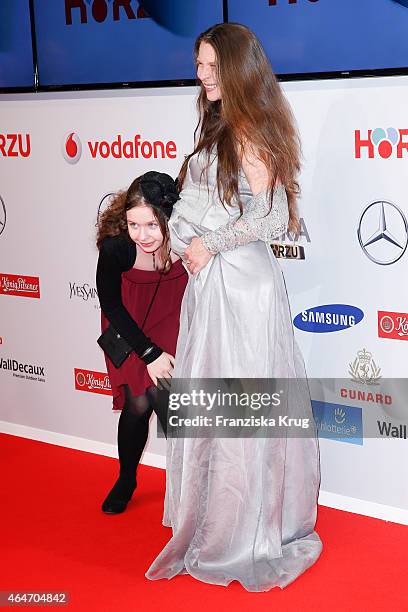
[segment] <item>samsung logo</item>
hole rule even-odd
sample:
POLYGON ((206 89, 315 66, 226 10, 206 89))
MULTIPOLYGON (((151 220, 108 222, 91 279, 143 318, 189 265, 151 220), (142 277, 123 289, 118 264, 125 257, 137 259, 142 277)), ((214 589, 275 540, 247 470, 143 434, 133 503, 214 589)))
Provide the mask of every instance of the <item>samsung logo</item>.
POLYGON ((294 322, 295 327, 303 331, 315 333, 325 333, 344 330, 354 326, 360 322, 363 318, 364 314, 362 310, 354 306, 345 304, 327 304, 310 308, 301 312, 295 317, 294 322))

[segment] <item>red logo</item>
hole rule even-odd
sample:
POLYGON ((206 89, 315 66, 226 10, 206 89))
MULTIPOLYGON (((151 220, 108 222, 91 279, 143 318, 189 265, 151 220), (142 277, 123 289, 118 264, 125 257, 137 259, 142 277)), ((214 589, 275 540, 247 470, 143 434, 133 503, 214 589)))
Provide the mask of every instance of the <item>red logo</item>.
POLYGON ((75 382, 75 388, 76 390, 108 395, 112 395, 111 387, 108 375, 105 373, 74 368, 75 382))
POLYGON ((368 130, 365 134, 358 130, 355 131, 355 156, 358 160, 363 157, 371 159, 378 158, 387 159, 391 157, 403 158, 404 154, 408 151, 408 129, 398 129, 390 127, 388 128, 376 128, 373 130, 368 130))
POLYGON ((105 140, 101 141, 88 141, 89 150, 92 158, 100 157, 105 159, 110 157, 117 158, 137 159, 141 158, 148 159, 152 158, 157 159, 163 159, 167 158, 174 159, 177 157, 177 147, 174 141, 170 141, 164 142, 160 140, 155 141, 143 140, 140 134, 136 134, 131 140, 125 140, 119 133, 114 141, 110 142, 105 140))
POLYGON ((391 405, 393 400, 391 396, 387 394, 379 393, 375 393, 370 391, 366 391, 344 388, 340 388, 340 396, 345 399, 347 399, 374 403, 382 405, 391 405))
POLYGON ((40 298, 40 285, 38 277, 27 276, 6 274, 0 273, 0 294, 36 298, 40 298))
POLYGON ((107 19, 108 14, 112 13, 113 22, 117 22, 124 18, 131 20, 148 17, 146 10, 140 7, 136 10, 131 7, 131 0, 116 0, 111 4, 112 8, 112 12, 108 8, 107 0, 93 0, 92 8, 87 8, 87 4, 91 4, 91 0, 82 0, 65 0, 65 20, 66 25, 72 25, 75 18, 77 24, 86 24, 92 19, 99 23, 103 23, 107 19), (74 12, 74 9, 80 9, 74 12))
POLYGON ((0 134, 0 152, 3 157, 29 157, 31 153, 31 142, 29 134, 16 134, 0 134))
POLYGON ((401 340, 408 340, 408 313, 403 313, 382 311, 378 311, 378 333, 379 337, 401 340))
POLYGON ((63 155, 66 161, 72 164, 77 163, 81 157, 82 153, 82 145, 81 141, 75 132, 71 132, 64 138, 63 151, 63 155))
MULTIPOLYGON (((119 133, 113 141, 102 140, 86 141, 91 158, 95 159, 98 158, 105 159, 110 158, 123 159, 176 159, 177 155, 177 146, 175 142, 171 140, 165 142, 161 140, 150 141, 142 139, 141 135, 137 134, 131 139, 127 140, 119 133)), ((63 156, 69 163, 74 164, 78 162, 82 154, 82 143, 78 136, 75 132, 70 132, 65 138, 63 144, 63 156)))

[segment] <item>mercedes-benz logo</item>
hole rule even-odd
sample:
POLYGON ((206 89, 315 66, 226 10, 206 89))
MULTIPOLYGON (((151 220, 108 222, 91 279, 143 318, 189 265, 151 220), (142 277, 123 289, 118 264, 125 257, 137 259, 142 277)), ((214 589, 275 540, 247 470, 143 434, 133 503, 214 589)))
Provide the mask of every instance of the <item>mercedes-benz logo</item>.
POLYGON ((408 222, 402 210, 396 205, 389 201, 383 200, 376 200, 368 205, 364 210, 359 221, 357 234, 360 245, 363 251, 368 258, 375 263, 381 265, 389 265, 394 263, 400 259, 406 250, 408 241, 408 222))
POLYGON ((5 228, 6 222, 6 209, 4 201, 0 195, 0 235, 1 235, 5 228))

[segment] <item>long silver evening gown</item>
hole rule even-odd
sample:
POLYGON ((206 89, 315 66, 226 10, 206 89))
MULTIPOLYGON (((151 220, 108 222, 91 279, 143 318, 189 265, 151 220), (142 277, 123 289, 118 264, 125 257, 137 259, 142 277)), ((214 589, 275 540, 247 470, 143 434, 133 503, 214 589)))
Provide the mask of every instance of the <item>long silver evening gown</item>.
MULTIPOLYGON (((172 528, 173 536, 145 574, 150 579, 170 578, 185 573, 207 583, 226 585, 236 579, 249 591, 266 591, 276 586, 285 587, 316 561, 323 545, 314 530, 319 482, 319 460, 317 440, 313 435, 308 438, 204 438, 168 439, 165 507, 163 524, 172 528)), ((181 255, 193 237, 205 234, 204 243, 216 254, 196 278, 190 275, 182 305, 174 378, 305 378, 303 361, 294 338, 288 300, 282 274, 268 242, 284 233, 288 220, 287 198, 282 186, 275 190, 271 212, 265 193, 253 197, 244 174, 239 175, 239 192, 245 213, 239 218, 239 207, 223 207, 217 194, 216 183, 217 156, 213 154, 208 169, 205 155, 191 157, 180 200, 175 204, 170 223, 172 249, 181 255)), ((311 417, 310 399, 307 397, 305 413, 311 417)))

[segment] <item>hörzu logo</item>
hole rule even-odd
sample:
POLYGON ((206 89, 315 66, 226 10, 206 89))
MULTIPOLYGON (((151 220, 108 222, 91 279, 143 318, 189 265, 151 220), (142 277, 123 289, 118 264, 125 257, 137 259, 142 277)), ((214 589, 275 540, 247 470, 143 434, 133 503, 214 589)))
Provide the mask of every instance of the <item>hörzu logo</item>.
POLYGON ((0 294, 34 298, 40 298, 40 285, 38 277, 12 275, 0 273, 0 294))
POLYGON ((280 237, 279 242, 275 242, 271 244, 274 254, 276 258, 301 260, 305 260, 305 250, 303 245, 299 244, 299 242, 303 237, 309 244, 311 241, 310 236, 303 218, 299 218, 300 228, 299 236, 294 236, 288 231, 286 232, 280 237))
POLYGON ((82 153, 82 144, 80 139, 75 132, 71 132, 64 138, 63 147, 63 155, 66 161, 71 164, 76 164, 80 160, 82 153))
POLYGON ((65 21, 66 25, 72 25, 74 15, 79 19, 75 23, 86 24, 92 20, 98 23, 103 23, 110 15, 115 23, 123 19, 132 20, 149 17, 144 9, 138 6, 136 0, 65 0, 65 21), (74 14, 74 9, 77 9, 74 14))
POLYGON ((107 395, 112 395, 112 391, 108 375, 105 373, 74 368, 75 384, 75 390, 107 395))
POLYGON ((378 336, 382 338, 386 338, 400 340, 408 340, 408 313, 403 313, 383 311, 378 311, 378 336))
POLYGON ((403 158, 408 148, 408 129, 397 129, 393 127, 383 128, 379 127, 372 130, 368 130, 365 136, 360 130, 355 130, 355 157, 360 160, 362 157, 371 159, 377 157, 384 159, 388 159, 392 156, 398 158, 403 158))
POLYGON ((6 224, 6 209, 4 201, 2 197, 0 195, 0 235, 1 235, 5 228, 6 224))
POLYGON ((314 307, 304 310, 295 317, 294 322, 295 327, 303 331, 314 333, 326 333, 344 330, 353 327, 363 319, 364 315, 363 311, 355 306, 344 304, 329 304, 314 307))
POLYGON ((4 370, 13 373, 13 376, 20 378, 25 379, 41 382, 45 382, 44 366, 34 365, 20 362, 14 359, 6 359, 0 358, 0 370, 4 370))
POLYGON ((21 157, 26 158, 30 156, 31 152, 31 144, 30 135, 28 134, 15 133, 15 134, 0 134, 0 154, 4 157, 21 157))
POLYGON ((408 223, 405 215, 397 205, 387 200, 376 200, 365 207, 361 215, 358 226, 357 235, 361 248, 366 256, 373 262, 380 265, 389 265, 398 261, 404 255, 408 242, 408 223))

